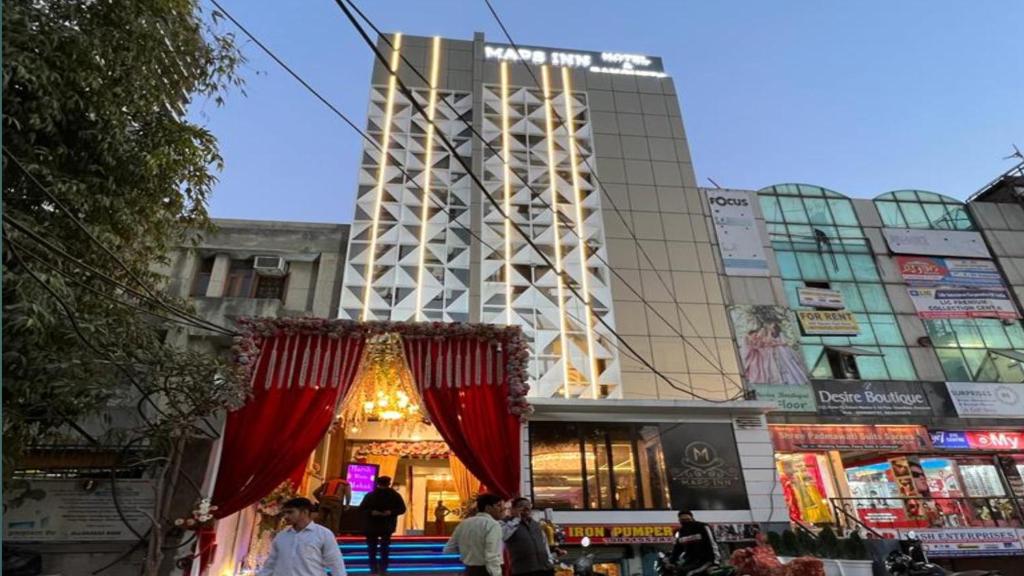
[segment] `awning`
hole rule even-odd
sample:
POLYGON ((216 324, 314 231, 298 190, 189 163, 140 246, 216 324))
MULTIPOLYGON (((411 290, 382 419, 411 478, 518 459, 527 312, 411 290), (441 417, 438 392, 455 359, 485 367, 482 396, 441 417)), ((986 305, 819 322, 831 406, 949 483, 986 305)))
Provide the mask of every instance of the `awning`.
POLYGON ((884 356, 883 353, 855 347, 849 347, 827 345, 823 348, 843 354, 855 356, 884 356))

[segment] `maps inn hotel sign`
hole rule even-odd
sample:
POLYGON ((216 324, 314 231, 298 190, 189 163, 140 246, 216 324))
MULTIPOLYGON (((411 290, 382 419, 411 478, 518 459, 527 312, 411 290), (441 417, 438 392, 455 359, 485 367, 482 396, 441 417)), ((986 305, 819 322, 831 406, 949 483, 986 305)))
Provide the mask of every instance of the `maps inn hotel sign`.
POLYGON ((660 58, 633 54, 606 52, 591 52, 569 51, 530 47, 488 44, 484 47, 486 60, 493 60, 524 63, 538 66, 547 64, 556 67, 583 68, 593 73, 601 73, 662 78, 667 77, 660 58))

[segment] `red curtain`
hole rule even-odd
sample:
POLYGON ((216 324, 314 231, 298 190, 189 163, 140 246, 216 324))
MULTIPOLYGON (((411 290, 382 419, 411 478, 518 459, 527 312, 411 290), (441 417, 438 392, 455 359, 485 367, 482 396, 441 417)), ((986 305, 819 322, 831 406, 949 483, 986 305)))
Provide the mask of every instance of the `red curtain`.
POLYGON ((252 378, 253 397, 240 409, 229 414, 225 430, 221 460, 212 503, 218 507, 214 515, 219 518, 225 517, 260 500, 303 467, 331 424, 338 403, 350 387, 356 375, 364 346, 362 337, 334 337, 318 334, 278 334, 264 340, 252 378))
POLYGON ((520 420, 509 411, 509 389, 505 355, 494 343, 471 337, 450 336, 443 339, 413 338, 403 339, 406 356, 431 421, 451 450, 489 490, 507 499, 518 494, 521 473, 518 455, 520 451, 520 420))

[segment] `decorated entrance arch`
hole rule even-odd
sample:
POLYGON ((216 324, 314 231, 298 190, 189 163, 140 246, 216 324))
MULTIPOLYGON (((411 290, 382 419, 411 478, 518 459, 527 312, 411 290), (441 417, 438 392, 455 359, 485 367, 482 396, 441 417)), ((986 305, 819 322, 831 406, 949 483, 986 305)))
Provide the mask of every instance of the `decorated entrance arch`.
POLYGON ((243 336, 237 339, 232 352, 251 382, 252 396, 244 406, 228 415, 213 501, 219 519, 255 503, 287 479, 300 477, 309 456, 331 425, 341 402, 359 377, 368 342, 384 337, 398 336, 414 384, 428 418, 454 454, 487 489, 507 498, 517 494, 521 473, 516 459, 506 457, 519 451, 520 421, 529 414, 527 374, 528 350, 519 327, 449 323, 399 323, 304 319, 248 319, 241 321, 243 336))

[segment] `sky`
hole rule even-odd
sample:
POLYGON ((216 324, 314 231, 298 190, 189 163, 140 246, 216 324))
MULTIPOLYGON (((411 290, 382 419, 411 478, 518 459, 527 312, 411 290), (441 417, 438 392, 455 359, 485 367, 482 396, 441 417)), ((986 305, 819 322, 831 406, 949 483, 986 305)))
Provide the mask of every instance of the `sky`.
MULTIPOLYGON (((814 183, 854 197, 872 197, 887 191, 910 187, 965 198, 1014 165, 1007 157, 1015 144, 1024 149, 1024 2, 1017 0, 700 1, 492 0, 517 44, 661 56, 677 87, 698 182, 709 187, 709 177, 724 187, 755 189, 786 182, 814 183)), ((247 93, 230 92, 224 105, 196 101, 192 118, 210 129, 218 139, 225 164, 209 206, 213 217, 319 222, 351 222, 361 138, 239 33, 247 63, 242 70, 247 93)), ((220 0, 226 9, 336 106, 364 126, 373 56, 332 0, 285 2, 220 0)), ((357 3, 382 30, 469 40, 477 30, 496 43, 504 39, 482 0, 362 0, 357 3)))

